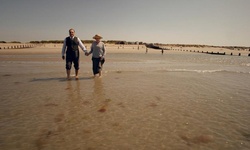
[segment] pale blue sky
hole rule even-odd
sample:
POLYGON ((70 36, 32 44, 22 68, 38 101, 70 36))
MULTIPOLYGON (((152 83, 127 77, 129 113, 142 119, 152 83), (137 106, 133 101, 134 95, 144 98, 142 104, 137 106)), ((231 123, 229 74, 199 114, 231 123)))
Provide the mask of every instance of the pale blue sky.
POLYGON ((92 36, 97 33, 102 35, 105 40, 121 40, 166 43, 175 44, 194 44, 250 46, 250 0, 0 0, 0 40, 9 41, 15 41, 28 42, 32 40, 63 40, 68 34, 68 28, 75 28, 76 34, 80 39, 85 40, 91 39, 92 36))

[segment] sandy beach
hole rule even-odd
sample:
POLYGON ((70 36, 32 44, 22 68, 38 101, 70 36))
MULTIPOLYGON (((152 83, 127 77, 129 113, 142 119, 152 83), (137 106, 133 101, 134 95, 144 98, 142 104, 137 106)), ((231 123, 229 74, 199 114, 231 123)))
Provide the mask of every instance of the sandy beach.
MULTIPOLYGON (((223 150, 250 149, 250 120, 249 116, 250 112, 249 90, 250 86, 250 63, 249 50, 233 50, 218 48, 198 48, 192 47, 188 48, 172 47, 172 50, 165 50, 162 56, 161 50, 148 49, 147 54, 145 45, 129 45, 107 45, 107 55, 102 78, 92 78, 91 57, 86 57, 81 51, 79 80, 74 80, 74 70, 70 81, 66 80, 65 63, 61 58, 61 50, 62 44, 44 44, 33 46, 29 48, 21 48, 3 49, 7 44, 0 44, 0 67, 0 79, 1 83, 0 90, 1 97, 0 104, 0 150, 14 149, 25 150, 29 149, 40 150, 64 149, 81 150, 89 149, 94 150, 125 150, 129 149, 144 150, 153 149, 157 150, 162 149, 212 150, 217 149, 223 150), (203 52, 226 52, 226 55, 213 55, 202 53, 203 52)), ((90 46, 86 44, 88 51, 90 46)))

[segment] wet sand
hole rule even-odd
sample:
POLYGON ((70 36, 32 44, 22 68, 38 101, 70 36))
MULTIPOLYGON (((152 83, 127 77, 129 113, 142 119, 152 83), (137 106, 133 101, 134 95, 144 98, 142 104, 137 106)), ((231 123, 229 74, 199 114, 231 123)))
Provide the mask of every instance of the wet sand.
POLYGON ((249 109, 250 61, 248 56, 218 56, 178 51, 166 51, 162 56, 160 51, 150 49, 145 55, 145 47, 138 50, 133 46, 118 47, 117 45, 107 46, 108 51, 105 65, 103 78, 92 78, 91 63, 91 57, 85 57, 81 52, 81 58, 79 80, 75 81, 72 72, 72 80, 67 81, 64 67, 65 63, 61 58, 61 45, 44 45, 39 47, 27 49, 0 50, 0 78, 1 82, 0 91, 1 96, 0 107, 0 149, 40 149, 99 149, 138 149, 142 150, 153 149, 212 149, 222 149, 229 150, 250 148, 249 109))

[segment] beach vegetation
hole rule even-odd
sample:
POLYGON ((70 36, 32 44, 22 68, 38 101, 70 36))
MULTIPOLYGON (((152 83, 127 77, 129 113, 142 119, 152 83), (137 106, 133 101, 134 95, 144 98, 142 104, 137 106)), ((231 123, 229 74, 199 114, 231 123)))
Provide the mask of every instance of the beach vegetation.
POLYGON ((30 41, 30 43, 37 44, 46 44, 51 43, 58 44, 63 43, 63 40, 43 40, 41 41, 30 41))
POLYGON ((22 43, 19 41, 14 41, 8 42, 4 41, 0 41, 0 43, 22 43))
MULTIPOLYGON (((103 41, 105 40, 101 41, 108 44, 121 44, 132 45, 137 44, 142 45, 145 43, 141 42, 134 42, 130 41, 116 40, 111 40, 103 41)), ((57 44, 61 44, 65 41, 61 40, 43 40, 39 41, 30 41, 30 43, 37 44, 46 44, 50 43, 57 44)), ((82 43, 86 44, 90 44, 94 41, 92 40, 82 40, 81 39, 82 43)))
POLYGON ((37 44, 41 43, 39 42, 41 41, 30 41, 30 43, 37 44))
POLYGON ((8 42, 11 43, 22 43, 19 41, 10 41, 12 42, 8 42))

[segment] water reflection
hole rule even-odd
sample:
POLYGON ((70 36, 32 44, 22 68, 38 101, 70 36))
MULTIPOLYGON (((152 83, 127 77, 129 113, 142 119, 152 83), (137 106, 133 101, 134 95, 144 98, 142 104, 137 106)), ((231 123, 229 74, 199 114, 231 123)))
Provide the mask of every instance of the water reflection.
POLYGON ((101 78, 96 78, 94 79, 93 94, 93 98, 96 100, 104 100, 105 98, 105 93, 103 89, 103 83, 101 78))
POLYGON ((74 81, 76 82, 68 81, 67 84, 67 101, 68 103, 66 107, 67 108, 66 111, 67 112, 70 114, 70 122, 75 122, 76 125, 77 123, 77 118, 79 118, 78 113, 79 115, 79 113, 82 109, 81 104, 82 104, 81 87, 80 81, 74 81), (73 119, 74 118, 76 119, 73 119))
POLYGON ((95 80, 94 78, 93 94, 93 98, 98 104, 98 112, 99 112, 103 113, 107 111, 110 100, 111 101, 110 99, 106 99, 105 91, 103 87, 103 83, 101 78, 96 78, 95 80))
POLYGON ((72 82, 70 81, 67 82, 67 86, 66 89, 68 93, 68 100, 73 100, 71 101, 79 100, 81 99, 81 95, 80 91, 81 91, 80 81, 78 80, 76 80, 75 85, 75 87, 72 86, 72 82))

